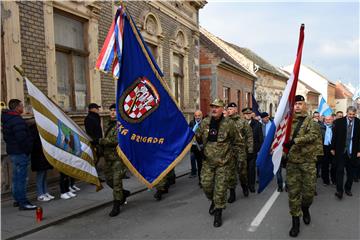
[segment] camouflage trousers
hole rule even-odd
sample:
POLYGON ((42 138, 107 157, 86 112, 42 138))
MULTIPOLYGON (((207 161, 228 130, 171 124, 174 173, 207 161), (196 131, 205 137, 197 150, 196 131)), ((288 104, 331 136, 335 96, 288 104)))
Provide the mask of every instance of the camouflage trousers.
POLYGON ((288 193, 290 213, 291 216, 301 216, 302 212, 301 210, 301 206, 310 207, 311 203, 312 204, 316 186, 316 163, 303 163, 301 164, 287 163, 287 177, 288 193))
POLYGON ((207 198, 215 203, 215 208, 224 209, 226 205, 226 199, 227 195, 228 183, 229 163, 222 166, 217 166, 209 164, 206 162, 204 162, 201 172, 201 181, 202 187, 207 198))
POLYGON ((167 190, 168 187, 169 189, 170 183, 171 181, 175 181, 174 179, 176 178, 175 171, 173 168, 159 183, 155 186, 158 191, 163 191, 167 190))
POLYGON ((126 167, 120 159, 116 159, 116 160, 109 161, 111 160, 106 160, 105 165, 105 170, 104 170, 106 182, 113 190, 113 196, 114 200, 123 200, 123 185, 122 180, 124 176, 126 171, 126 167))
POLYGON ((240 185, 241 184, 247 185, 248 184, 247 163, 246 159, 240 164, 239 164, 237 159, 235 159, 229 163, 228 183, 228 187, 229 189, 233 189, 236 188, 237 182, 237 176, 239 176, 240 185))

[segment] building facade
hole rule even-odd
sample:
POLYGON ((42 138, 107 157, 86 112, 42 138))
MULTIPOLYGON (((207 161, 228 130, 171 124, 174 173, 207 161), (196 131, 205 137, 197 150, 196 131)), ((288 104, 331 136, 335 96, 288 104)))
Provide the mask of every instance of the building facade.
MULTIPOLYGON (((96 60, 114 16, 118 1, 2 1, 1 6, 1 47, 2 51, 1 92, 1 101, 3 105, 13 98, 17 98, 23 101, 26 107, 26 116, 30 116, 31 108, 26 88, 22 80, 14 70, 13 65, 22 66, 26 75, 35 85, 64 110, 81 126, 87 113, 87 106, 90 102, 94 102, 102 106, 105 114, 108 107, 115 102, 115 81, 111 76, 100 72, 94 69, 96 60)), ((168 84, 179 104, 185 116, 189 118, 200 105, 199 60, 199 10, 205 5, 207 1, 128 1, 125 5, 143 36, 164 74, 168 84)), ((10 183, 10 166, 5 153, 2 157, 2 178, 2 191, 9 191, 10 183)))
POLYGON ((336 85, 336 96, 335 94, 336 102, 336 111, 342 111, 345 113, 347 108, 350 106, 356 106, 355 102, 353 99, 353 95, 354 95, 343 83, 339 82, 337 82, 336 85))
POLYGON ((255 82, 255 98, 259 106, 259 111, 264 112, 268 112, 270 117, 274 117, 276 111, 279 103, 284 91, 288 77, 279 69, 268 62, 251 50, 247 48, 240 47, 229 43, 233 48, 250 60, 254 63, 254 73, 256 74, 257 78, 255 82))
POLYGON ((215 36, 201 28, 200 43, 200 104, 202 112, 206 115, 210 112, 210 102, 216 98, 223 99, 225 103, 233 102, 237 103, 239 112, 244 107, 252 106, 251 99, 251 93, 253 95, 254 83, 256 76, 250 72, 236 61, 233 56, 224 50, 223 47, 224 42, 215 41, 215 36))

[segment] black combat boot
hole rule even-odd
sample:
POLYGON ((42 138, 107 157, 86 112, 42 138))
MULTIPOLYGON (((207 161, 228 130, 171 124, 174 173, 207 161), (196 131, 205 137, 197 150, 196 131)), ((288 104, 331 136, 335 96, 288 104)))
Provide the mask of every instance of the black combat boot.
POLYGON ((120 200, 114 200, 113 203, 113 208, 111 212, 109 214, 110 218, 111 217, 117 216, 120 212, 120 208, 121 202, 120 200))
POLYGON ((213 226, 216 227, 220 227, 222 224, 222 209, 215 209, 214 212, 214 221, 213 226))
POLYGON ((121 201, 121 205, 123 205, 126 201, 128 196, 129 197, 131 194, 131 192, 127 190, 122 190, 123 194, 123 199, 121 201))
POLYGON ((154 194, 154 198, 158 201, 160 201, 162 198, 162 191, 160 190, 156 190, 158 191, 154 194))
POLYGON ((303 218, 303 222, 307 225, 309 225, 311 221, 311 217, 309 211, 309 207, 302 206, 303 218))
POLYGON ((235 189, 234 188, 230 188, 230 195, 228 199, 228 203, 232 203, 236 200, 236 196, 235 189))
POLYGON ((215 207, 215 205, 213 201, 212 201, 209 209, 209 213, 210 215, 214 215, 215 207))
POLYGON ((292 220, 292 228, 290 230, 289 235, 292 237, 297 237, 299 233, 300 229, 300 220, 299 216, 295 217, 293 215, 292 220))
POLYGON ((247 197, 249 196, 249 190, 247 185, 245 184, 241 184, 241 185, 243 192, 244 196, 247 197))

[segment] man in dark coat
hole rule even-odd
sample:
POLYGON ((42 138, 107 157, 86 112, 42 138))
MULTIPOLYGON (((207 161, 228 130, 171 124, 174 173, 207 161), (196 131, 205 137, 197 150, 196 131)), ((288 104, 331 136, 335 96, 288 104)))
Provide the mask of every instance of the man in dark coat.
MULTIPOLYGON (((95 165, 99 174, 101 173, 101 169, 97 168, 100 158, 103 154, 102 147, 100 147, 99 143, 99 139, 103 138, 103 133, 101 125, 101 118, 99 114, 99 110, 100 106, 95 103, 90 103, 88 106, 88 114, 85 118, 84 122, 86 133, 93 139, 92 143, 96 153, 95 165)), ((104 182, 104 177, 100 176, 100 181, 104 182)))
POLYGON ((348 196, 352 196, 351 188, 353 183, 354 171, 360 164, 360 120, 355 117, 356 113, 356 107, 350 106, 347 110, 347 114, 345 117, 338 119, 334 121, 332 141, 331 142, 331 153, 335 156, 336 168, 336 185, 337 191, 335 195, 338 199, 342 199, 344 190, 345 187, 345 192, 348 196), (344 168, 346 169, 346 173, 347 177, 346 182, 344 188, 344 168))
POLYGON ((12 164, 13 173, 12 178, 12 193, 15 200, 14 206, 18 205, 20 210, 35 210, 37 207, 29 202, 26 196, 28 165, 30 161, 30 155, 32 148, 32 139, 27 125, 25 121, 21 116, 24 110, 24 105, 19 99, 11 99, 8 104, 9 110, 3 110, 1 115, 3 137, 6 144, 6 152, 9 154, 12 164))
POLYGON ((253 153, 248 153, 247 157, 248 167, 248 181, 249 189, 251 192, 255 192, 256 167, 256 161, 257 155, 260 149, 263 142, 263 139, 262 126, 260 122, 256 120, 252 117, 253 113, 252 108, 245 108, 241 111, 244 115, 245 120, 247 120, 253 132, 253 153))

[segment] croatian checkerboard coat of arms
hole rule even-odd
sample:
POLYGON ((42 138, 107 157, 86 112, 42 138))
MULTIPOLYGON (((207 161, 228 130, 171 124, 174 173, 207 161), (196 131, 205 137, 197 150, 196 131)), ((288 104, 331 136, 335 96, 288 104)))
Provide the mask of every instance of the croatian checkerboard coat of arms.
POLYGON ((145 77, 139 77, 136 81, 125 90, 119 100, 119 111, 122 118, 126 121, 132 123, 137 123, 142 121, 154 111, 158 108, 160 101, 160 97, 157 90, 151 82, 145 77))

